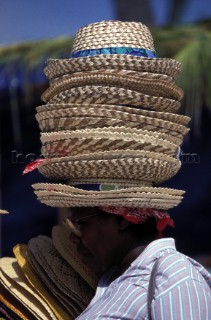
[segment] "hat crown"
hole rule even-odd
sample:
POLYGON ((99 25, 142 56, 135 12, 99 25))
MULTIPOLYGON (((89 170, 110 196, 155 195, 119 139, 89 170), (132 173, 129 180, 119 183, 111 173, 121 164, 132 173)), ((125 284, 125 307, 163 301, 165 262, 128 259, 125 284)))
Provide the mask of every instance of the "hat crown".
POLYGON ((119 47, 148 49, 146 50, 155 51, 154 46, 153 39, 151 33, 147 27, 143 24, 139 22, 129 22, 108 20, 87 25, 79 29, 75 36, 73 43, 72 49, 72 53, 77 51, 90 49, 109 48, 119 47))

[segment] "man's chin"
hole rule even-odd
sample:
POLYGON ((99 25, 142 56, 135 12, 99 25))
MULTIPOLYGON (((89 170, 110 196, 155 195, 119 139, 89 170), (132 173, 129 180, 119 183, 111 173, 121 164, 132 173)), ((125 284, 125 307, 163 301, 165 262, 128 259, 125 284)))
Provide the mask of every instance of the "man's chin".
POLYGON ((98 275, 101 275, 102 273, 100 269, 99 265, 96 261, 93 255, 88 253, 81 255, 82 259, 82 262, 91 270, 98 275))

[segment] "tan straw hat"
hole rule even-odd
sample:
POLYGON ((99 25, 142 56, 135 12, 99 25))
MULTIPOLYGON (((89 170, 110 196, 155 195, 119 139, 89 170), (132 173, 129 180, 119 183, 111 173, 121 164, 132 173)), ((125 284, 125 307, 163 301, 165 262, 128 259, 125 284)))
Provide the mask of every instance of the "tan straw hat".
POLYGON ((97 286, 98 280, 96 276, 87 266, 83 264, 76 248, 76 244, 70 240, 70 231, 66 228, 62 226, 57 225, 52 228, 52 240, 54 245, 60 254, 74 270, 76 270, 85 281, 95 290, 97 286))
POLYGON ((42 147, 41 151, 44 156, 49 158, 56 157, 80 155, 85 154, 115 150, 143 150, 156 152, 166 154, 172 156, 176 156, 178 148, 177 143, 177 139, 169 135, 144 130, 130 129, 123 127, 114 128, 108 127, 109 128, 93 129, 89 129, 70 131, 61 131, 50 133, 42 133, 41 136, 42 147))
POLYGON ((151 33, 147 27, 139 22, 101 21, 81 28, 76 34, 69 59, 52 59, 48 60, 45 72, 50 81, 50 87, 43 93, 42 98, 47 104, 36 108, 36 117, 41 130, 42 154, 45 158, 37 167, 40 173, 51 180, 55 184, 34 184, 34 190, 39 200, 48 205, 61 207, 96 206, 123 206, 166 210, 179 204, 182 198, 183 191, 177 191, 171 189, 157 188, 159 184, 165 182, 177 173, 181 165, 179 158, 180 148, 184 137, 189 130, 187 126, 190 118, 177 114, 183 95, 183 90, 174 84, 179 74, 182 65, 173 59, 157 58, 151 33))
POLYGON ((144 187, 134 187, 123 189, 117 189, 109 190, 113 186, 107 186, 108 190, 104 191, 103 190, 99 191, 85 190, 71 186, 59 184, 49 184, 42 183, 38 184, 34 184, 33 187, 38 198, 41 202, 51 206, 60 207, 77 207, 108 206, 133 207, 163 209, 164 210, 172 208, 176 206, 181 202, 184 191, 166 188, 144 187))
POLYGON ((58 300, 52 293, 39 277, 29 263, 28 258, 28 246, 25 244, 17 244, 13 249, 15 256, 20 267, 27 279, 31 285, 40 295, 46 302, 49 306, 54 314, 56 315, 57 319, 62 320, 64 320, 69 319, 70 315, 65 309, 61 303, 58 300))
MULTIPOLYGON (((33 318, 33 314, 29 311, 29 309, 24 306, 21 302, 20 300, 16 299, 14 295, 8 290, 4 287, 2 283, 0 281, 0 308, 2 304, 2 306, 6 307, 8 313, 11 315, 12 319, 16 319, 16 318, 24 320, 29 320, 33 318), (12 312, 12 316, 11 314, 12 312)), ((0 310, 1 312, 1 307, 0 310)))
POLYGON ((106 21, 102 21, 88 25, 82 28, 77 32, 74 40, 70 59, 53 59, 49 60, 45 72, 49 79, 60 77, 66 74, 84 71, 89 71, 114 69, 117 70, 121 69, 134 71, 155 73, 168 75, 174 79, 177 78, 181 67, 180 63, 172 59, 162 59, 156 58, 152 35, 146 26, 139 22, 106 21))
POLYGON ((43 320, 56 319, 56 318, 51 311, 48 306, 30 285, 24 276, 15 258, 4 257, 0 259, 0 268, 1 282, 4 286, 8 290, 19 300, 25 305, 35 317, 37 319, 43 320))
MULTIPOLYGON (((40 267, 39 269, 39 273, 43 280, 49 283, 46 279, 50 279, 54 285, 54 288, 57 287, 57 292, 58 298, 62 297, 63 303, 65 299, 65 306, 68 310, 72 309, 72 317, 77 315, 84 310, 91 300, 94 294, 94 291, 81 277, 62 257, 58 252, 54 246, 51 238, 44 236, 39 236, 29 240, 28 247, 29 245, 29 260, 33 259, 33 264, 40 267)), ((53 289, 53 286, 50 288, 53 289)))
POLYGON ((58 180, 79 179, 88 179, 92 178, 97 179, 109 179, 119 181, 122 179, 130 181, 137 181, 137 185, 143 181, 147 181, 153 184, 158 184, 171 178, 177 173, 181 165, 180 161, 168 155, 163 155, 159 153, 141 150, 132 151, 130 150, 119 151, 118 149, 113 151, 108 151, 75 156, 71 156, 56 158, 50 158, 43 161, 38 167, 38 169, 45 177, 58 180))
POLYGON ((55 96, 64 91, 72 88, 89 86, 89 85, 106 87, 107 86, 129 89, 143 94, 158 97, 162 97, 180 101, 183 96, 183 90, 172 83, 165 80, 155 79, 142 78, 138 75, 131 76, 127 74, 123 75, 117 71, 115 73, 111 73, 106 71, 101 72, 97 71, 99 72, 85 73, 81 72, 77 74, 66 75, 61 78, 55 80, 50 83, 50 87, 43 93, 41 98, 45 102, 47 102, 55 96))
POLYGON ((36 118, 42 131, 49 131, 72 130, 89 128, 91 129, 98 128, 111 127, 115 128, 123 125, 126 128, 133 128, 164 133, 175 137, 178 145, 182 143, 183 137, 190 130, 186 127, 191 118, 186 116, 169 113, 145 110, 122 106, 93 104, 89 105, 83 104, 53 104, 55 105, 49 104, 37 107, 37 111, 36 118))

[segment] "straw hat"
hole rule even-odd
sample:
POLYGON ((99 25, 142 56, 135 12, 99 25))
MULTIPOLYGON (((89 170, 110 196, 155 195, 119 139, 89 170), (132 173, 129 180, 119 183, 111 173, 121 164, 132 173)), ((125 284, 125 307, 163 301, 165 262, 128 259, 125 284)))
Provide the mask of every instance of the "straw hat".
POLYGON ((95 104, 91 105, 81 104, 55 104, 57 105, 48 104, 46 105, 37 107, 37 111, 36 118, 39 124, 41 131, 53 131, 72 130, 89 128, 91 129, 98 128, 111 127, 115 128, 123 125, 125 128, 133 128, 164 133, 175 137, 177 144, 181 144, 184 136, 189 130, 187 127, 190 118, 185 116, 169 113, 143 110, 141 109, 136 109, 129 107, 110 105, 100 105, 95 104))
POLYGON ((45 102, 47 102, 55 96, 64 91, 72 88, 90 86, 88 85, 105 87, 108 86, 129 89, 147 95, 158 97, 162 97, 180 101, 183 96, 183 90, 172 83, 165 80, 155 79, 142 78, 138 75, 131 76, 126 73, 124 76, 122 72, 120 74, 117 70, 114 74, 106 71, 100 72, 82 72, 70 75, 69 74, 50 82, 50 87, 43 93, 41 98, 45 102))
POLYGON ((28 258, 28 246, 25 244, 17 244, 13 249, 16 258, 19 265, 25 276, 31 285, 40 295, 46 302, 49 306, 54 314, 56 315, 57 319, 62 320, 64 320, 69 319, 70 315, 64 308, 63 306, 47 287, 45 285, 34 270, 29 263, 28 258))
POLYGON ((50 133, 42 133, 41 136, 42 147, 41 152, 46 157, 72 156, 77 155, 88 154, 94 152, 101 152, 115 150, 143 150, 157 152, 173 156, 177 155, 177 139, 169 135, 145 130, 130 129, 123 127, 114 128, 108 127, 109 128, 74 130, 76 131, 61 131, 50 133))
POLYGON ((42 154, 46 157, 37 167, 41 174, 55 182, 69 184, 68 189, 63 184, 37 184, 33 186, 39 200, 48 205, 61 207, 82 206, 104 206, 109 205, 148 208, 156 208, 162 210, 172 208, 181 202, 183 191, 175 195, 175 190, 155 188, 157 185, 173 177, 180 170, 179 150, 184 136, 190 130, 186 127, 190 119, 181 115, 177 114, 184 92, 174 84, 182 66, 174 59, 157 58, 151 33, 146 26, 138 22, 103 21, 83 27, 77 32, 74 40, 71 54, 69 59, 50 59, 47 64, 45 72, 50 81, 50 87, 43 93, 42 98, 47 104, 37 107, 36 117, 41 129, 42 154), (105 189, 111 185, 115 190, 105 189), (97 184, 98 191, 94 191, 97 184))
POLYGON ((94 292, 84 279, 82 279, 78 273, 63 259, 56 249, 53 244, 52 239, 45 236, 39 236, 29 240, 28 247, 29 245, 29 259, 36 267, 40 266, 38 270, 40 276, 48 286, 50 280, 53 285, 50 289, 57 291, 57 295, 60 300, 61 296, 64 303, 65 300, 65 306, 68 310, 72 309, 72 315, 75 316, 82 312, 91 300, 94 294, 94 292))
POLYGON ((19 300, 25 305, 36 318, 41 320, 44 319, 48 320, 51 319, 56 319, 56 318, 47 305, 42 299, 29 284, 24 276, 21 271, 15 258, 3 257, 0 261, 0 268, 1 282, 4 286, 8 290, 19 300))
POLYGON ((107 179, 111 181, 121 181, 121 179, 128 180, 128 182, 133 181, 139 184, 143 181, 150 182, 153 184, 158 184, 171 178, 177 173, 181 165, 180 161, 168 155, 163 155, 159 153, 141 150, 132 151, 130 150, 119 151, 118 149, 113 151, 108 151, 75 156, 71 156, 56 158, 50 158, 43 161, 38 167, 41 174, 50 179, 62 180, 83 179, 89 180, 90 178, 99 179, 107 179))
POLYGON ((7 316, 8 319, 16 319, 16 318, 25 320, 29 320, 33 318, 33 314, 17 299, 3 286, 1 282, 0 283, 0 315, 2 311, 1 307, 2 308, 7 310, 6 311, 11 317, 7 316))
POLYGON ((52 240, 54 245, 60 254, 74 270, 76 270, 79 275, 95 290, 97 286, 98 280, 96 276, 87 266, 83 264, 76 248, 76 244, 74 242, 70 241, 70 231, 68 230, 64 227, 57 225, 52 228, 52 240))
POLYGON ((139 22, 105 21, 94 23, 82 28, 77 32, 74 40, 70 59, 53 59, 49 60, 45 72, 49 79, 60 77, 63 75, 76 72, 114 69, 117 70, 121 69, 134 71, 155 73, 168 75, 174 79, 178 76, 181 66, 178 62, 172 59, 160 59, 156 58, 152 35, 146 26, 139 22))
MULTIPOLYGON (((60 207, 73 207, 112 206, 129 207, 152 208, 165 210, 176 206, 181 202, 184 191, 166 188, 144 187, 134 187, 116 190, 114 185, 112 190, 108 190, 113 187, 107 185, 108 189, 106 191, 83 190, 83 185, 79 188, 71 186, 59 184, 40 183, 38 184, 34 184, 33 187, 38 198, 41 202, 51 206, 60 207)), ((82 184, 83 182, 79 181, 77 182, 82 184)), ((99 187, 104 188, 100 184, 99 187)))

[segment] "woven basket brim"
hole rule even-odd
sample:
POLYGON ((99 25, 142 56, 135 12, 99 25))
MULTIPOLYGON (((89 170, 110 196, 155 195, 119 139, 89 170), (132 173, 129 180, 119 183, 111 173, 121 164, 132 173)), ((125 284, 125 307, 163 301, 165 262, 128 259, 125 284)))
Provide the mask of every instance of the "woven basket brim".
POLYGON ((8 281, 10 283, 14 286, 14 293, 17 298, 18 295, 19 300, 22 302, 23 295, 24 296, 26 300, 24 304, 28 307, 28 300, 30 301, 29 308, 30 310, 31 306, 31 302, 33 304, 35 313, 36 315, 38 309, 38 316, 44 319, 48 320, 49 318, 53 320, 53 319, 57 319, 55 315, 54 315, 49 307, 46 303, 28 282, 24 275, 19 267, 17 260, 14 258, 8 257, 4 257, 0 259, 0 265, 1 270, 8 281))
POLYGON ((133 130, 122 127, 116 128, 117 129, 108 127, 100 130, 96 129, 88 129, 72 131, 61 131, 53 133, 42 133, 41 136, 42 147, 41 152, 46 157, 50 157, 71 156, 81 154, 88 154, 94 152, 101 152, 115 150, 144 150, 167 154, 175 157, 178 148, 173 137, 163 134, 134 129, 133 130))
MULTIPOLYGON (((0 277, 2 285, 18 300, 29 310, 36 319, 49 319, 49 313, 47 317, 44 309, 43 311, 43 307, 41 304, 39 300, 38 300, 25 289, 19 285, 18 281, 16 282, 14 278, 8 277, 8 275, 3 272, 2 267, 0 270, 0 277)), ((1 267, 4 266, 3 261, 1 261, 1 267)), ((10 266, 8 262, 8 264, 8 269, 10 266)))
POLYGON ((94 74, 99 73, 106 72, 106 74, 112 75, 117 73, 122 76, 129 76, 147 79, 155 80, 164 80, 170 83, 174 83, 174 79, 171 77, 167 75, 163 74, 146 72, 140 72, 131 70, 117 69, 119 70, 111 69, 105 69, 107 70, 102 70, 94 71, 96 70, 90 71, 74 72, 73 74, 71 73, 66 74, 56 78, 50 79, 49 83, 52 84, 55 82, 59 81, 59 79, 62 79, 70 77, 70 75, 79 76, 85 73, 86 74, 94 74))
POLYGON ((46 302, 59 320, 62 320, 69 319, 70 315, 65 309, 63 306, 58 300, 45 285, 44 283, 37 274, 34 270, 29 263, 28 258, 28 245, 24 244, 17 244, 13 249, 13 251, 19 265, 25 276, 31 285, 40 295, 46 302))
POLYGON ((47 117, 55 117, 57 112, 59 117, 62 116, 102 116, 121 119, 127 121, 141 121, 141 116, 151 119, 151 124, 155 124, 152 122, 158 120, 169 121, 169 122, 184 126, 187 126, 190 121, 190 117, 178 114, 171 113, 165 112, 159 112, 150 110, 146 110, 130 106, 118 105, 94 104, 86 104, 88 103, 80 104, 81 103, 73 104, 60 103, 58 104, 47 104, 39 106, 36 109, 38 118, 40 116, 43 120, 45 117, 45 112, 56 112, 54 113, 46 113, 47 117), (40 115, 43 113, 43 116, 40 115))
POLYGON ((77 271, 84 280, 95 290, 97 286, 98 280, 98 279, 94 273, 83 263, 82 264, 81 258, 78 253, 76 246, 76 244, 70 240, 70 231, 65 228, 61 226, 57 225, 52 228, 52 240, 54 244, 54 245, 60 254, 73 269, 77 271))
POLYGON ((43 93, 41 99, 46 102, 53 98, 56 95, 64 91, 72 88, 81 87, 89 85, 98 86, 109 86, 113 87, 129 89, 144 94, 156 97, 162 97, 180 101, 183 96, 183 90, 174 84, 164 80, 156 79, 150 79, 133 76, 119 74, 118 72, 112 74, 108 72, 104 71, 105 72, 99 72, 85 73, 81 72, 80 75, 68 75, 61 78, 55 80, 50 83, 50 87, 43 93))
POLYGON ((29 240, 28 246, 30 252, 40 265, 41 266, 45 266, 45 270, 53 281, 64 294, 68 297, 73 300, 73 307, 75 304, 76 311, 80 311, 80 310, 85 308, 93 297, 94 291, 78 273, 66 262, 56 249, 51 238, 42 235, 36 237, 29 240))
MULTIPOLYGON (((101 128, 111 126, 115 127, 119 126, 123 126, 126 128, 134 128, 164 133, 175 137, 177 144, 181 144, 184 135, 188 133, 189 129, 185 125, 172 122, 168 120, 162 119, 156 118, 156 115, 161 116, 158 112, 148 111, 147 116, 141 114, 143 110, 139 110, 141 115, 130 112, 122 111, 121 112, 117 106, 117 110, 108 106, 94 107, 71 106, 67 105, 67 108, 58 108, 61 107, 57 105, 57 110, 52 104, 52 110, 48 110, 48 105, 46 105, 46 111, 42 111, 44 108, 40 108, 41 111, 36 114, 36 118, 42 131, 48 131, 73 130, 87 128, 101 128), (150 116, 149 112, 153 114, 150 116)), ((177 121, 180 119, 180 114, 175 117, 167 117, 177 121)), ((186 116, 184 120, 182 115, 181 118, 181 122, 187 122, 186 116)))
POLYGON ((86 57, 67 59, 49 59, 45 68, 45 73, 49 79, 60 77, 66 74, 71 74, 77 72, 83 72, 91 71, 112 69, 117 70, 122 69, 127 70, 131 70, 139 72, 145 72, 161 74, 167 75, 171 77, 175 80, 177 79, 180 73, 181 67, 180 63, 173 59, 163 58, 156 59, 150 58, 143 58, 130 55, 112 54, 108 55, 102 54, 104 55, 99 55, 86 57))
POLYGON ((49 103, 81 103, 81 104, 85 103, 89 104, 93 103, 108 104, 118 104, 132 105, 158 111, 164 111, 169 112, 176 113, 180 107, 181 103, 172 99, 165 98, 161 97, 156 97, 147 95, 131 90, 122 88, 101 86, 83 86, 66 90, 60 93, 49 100, 49 103))
POLYGON ((34 256, 30 250, 28 250, 28 259, 30 264, 33 269, 37 274, 41 280, 52 294, 54 295, 54 299, 55 299, 62 305, 65 312, 68 313, 68 319, 72 319, 71 320, 75 319, 77 315, 81 312, 82 312, 82 309, 78 310, 79 307, 76 305, 75 301, 70 298, 70 295, 65 294, 62 289, 58 286, 58 283, 54 281, 51 277, 51 275, 48 275, 48 267, 47 269, 45 265, 45 269, 43 268, 43 264, 41 265, 40 261, 37 260, 40 258, 34 256))
POLYGON ((101 179, 109 178, 114 179, 124 179, 142 181, 147 181, 158 184, 167 180, 174 176, 178 171, 181 165, 180 161, 169 156, 147 151, 138 151, 140 150, 133 151, 129 150, 121 151, 114 151, 100 152, 96 154, 93 153, 88 155, 56 158, 50 158, 40 164, 38 168, 41 174, 48 178, 59 180, 78 179, 98 178, 101 179))
POLYGON ((164 188, 141 187, 107 191, 89 191, 69 186, 58 184, 42 184, 33 184, 34 191, 38 198, 41 202, 51 206, 62 207, 74 207, 99 206, 103 205, 107 206, 132 207, 163 209, 169 209, 177 205, 181 202, 184 191, 172 189, 164 188))
POLYGON ((141 130, 141 129, 145 130, 149 132, 154 132, 168 135, 170 137, 169 140, 178 145, 181 145, 183 141, 183 135, 177 132, 166 129, 161 127, 157 127, 143 122, 142 123, 138 122, 125 121, 116 119, 99 117, 61 117, 59 118, 54 118, 42 119, 38 121, 39 126, 41 131, 47 133, 52 133, 58 131, 69 130, 74 131, 78 129, 100 129, 98 128, 104 129, 110 127, 112 127, 114 130, 124 126, 127 129, 136 129, 141 130))

